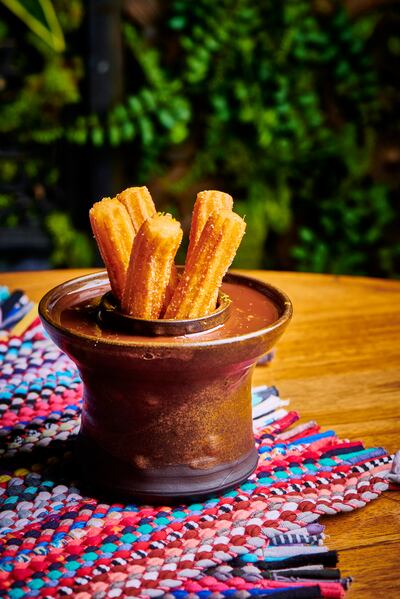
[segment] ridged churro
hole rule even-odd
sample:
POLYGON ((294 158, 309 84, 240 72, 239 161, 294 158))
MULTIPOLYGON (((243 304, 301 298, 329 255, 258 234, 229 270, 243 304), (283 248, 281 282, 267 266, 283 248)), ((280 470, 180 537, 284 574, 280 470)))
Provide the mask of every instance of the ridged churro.
POLYGON ((108 273, 112 290, 115 296, 120 300, 125 286, 126 274, 129 262, 134 236, 134 229, 125 206, 116 199, 104 198, 102 201, 95 203, 89 212, 91 226, 101 255, 108 273))
POLYGON ((233 199, 229 194, 215 190, 206 190, 198 193, 196 199, 193 210, 191 226, 189 237, 190 240, 187 252, 187 260, 189 259, 194 249, 200 238, 203 229, 209 217, 213 212, 223 210, 232 210, 233 204, 233 199))
POLYGON ((157 214, 143 223, 135 238, 132 249, 121 306, 123 312, 137 318, 150 319, 158 319, 164 307, 168 288, 171 278, 171 273, 174 268, 174 259, 182 238, 182 230, 179 222, 170 215, 157 214))
POLYGON ((153 200, 147 187, 143 186, 144 187, 134 187, 128 188, 116 195, 116 199, 120 201, 125 207, 128 212, 130 218, 136 235, 144 221, 151 217, 156 213, 156 209, 153 200))
POLYGON ((178 319, 197 318, 206 315, 215 310, 218 293, 223 278, 235 255, 245 231, 246 225, 242 218, 230 210, 221 210, 210 215, 203 229, 201 236, 192 253, 187 259, 184 271, 165 313, 165 318, 172 319, 178 319))
POLYGON ((161 312, 161 317, 163 317, 165 311, 171 300, 179 281, 179 277, 177 269, 174 263, 171 269, 171 273, 170 280, 167 287, 163 308, 161 312))

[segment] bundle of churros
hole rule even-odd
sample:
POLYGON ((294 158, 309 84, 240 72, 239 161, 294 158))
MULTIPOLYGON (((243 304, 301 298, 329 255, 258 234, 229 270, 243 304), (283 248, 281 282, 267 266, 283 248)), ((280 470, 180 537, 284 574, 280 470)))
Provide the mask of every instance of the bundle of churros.
POLYGON ((94 204, 89 213, 92 229, 109 276, 112 291, 124 313, 136 318, 147 319, 183 319, 198 318, 213 312, 217 306, 218 294, 224 276, 234 258, 246 228, 244 220, 232 210, 233 202, 231 195, 218 191, 203 191, 198 194, 194 206, 187 254, 183 271, 179 274, 175 265, 175 257, 182 239, 181 224, 170 215, 157 212, 147 187, 133 187, 125 190, 113 198, 106 198, 94 204))

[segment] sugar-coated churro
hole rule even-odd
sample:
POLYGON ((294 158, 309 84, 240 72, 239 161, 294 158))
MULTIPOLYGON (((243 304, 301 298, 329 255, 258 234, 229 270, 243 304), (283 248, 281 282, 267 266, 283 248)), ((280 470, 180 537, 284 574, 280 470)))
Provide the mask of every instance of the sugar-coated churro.
POLYGON ((196 318, 206 315, 214 310, 216 306, 218 291, 222 283, 223 278, 235 255, 245 231, 246 225, 242 218, 230 210, 221 210, 210 215, 203 229, 201 236, 192 253, 187 259, 184 271, 165 313, 165 318, 176 319, 196 318))
POLYGON ((161 312, 161 316, 162 318, 167 307, 171 300, 179 281, 179 275, 175 264, 174 263, 171 269, 171 274, 169 282, 166 291, 164 303, 163 308, 161 312))
POLYGON ((197 196, 193 211, 189 240, 190 238, 187 254, 187 260, 189 259, 194 249, 200 238, 203 229, 209 217, 214 211, 227 210, 232 210, 233 204, 233 199, 229 194, 215 190, 206 190, 198 193, 197 196))
POLYGON ((163 309, 169 284, 171 279, 171 273, 174 267, 175 256, 182 238, 182 230, 179 222, 170 215, 157 214, 144 222, 136 235, 132 249, 121 306, 124 312, 137 318, 152 319, 158 319, 163 309))
POLYGON ((125 286, 126 275, 134 237, 134 230, 126 208, 123 204, 116 199, 104 198, 102 201, 95 203, 89 212, 91 226, 101 255, 108 273, 112 290, 115 296, 120 300, 125 286))
POLYGON ((117 195, 116 198, 118 200, 124 205, 127 210, 133 226, 135 234, 137 233, 144 221, 151 217, 156 213, 156 209, 153 200, 147 187, 143 186, 144 187, 131 187, 126 189, 117 195))

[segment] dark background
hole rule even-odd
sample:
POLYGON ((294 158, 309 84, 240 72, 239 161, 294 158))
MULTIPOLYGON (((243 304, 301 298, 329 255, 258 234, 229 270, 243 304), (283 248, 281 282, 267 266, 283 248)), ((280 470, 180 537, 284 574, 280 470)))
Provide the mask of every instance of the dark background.
POLYGON ((248 231, 236 261, 237 266, 400 277, 400 229, 399 204, 400 168, 400 2, 379 0, 288 0, 280 3, 273 0, 175 0, 168 2, 153 0, 10 0, 0 3, 0 269, 87 266, 99 263, 90 233, 87 212, 92 203, 127 186, 148 185, 159 209, 174 212, 187 230, 197 190, 215 188, 232 193, 237 210, 246 216, 248 231))

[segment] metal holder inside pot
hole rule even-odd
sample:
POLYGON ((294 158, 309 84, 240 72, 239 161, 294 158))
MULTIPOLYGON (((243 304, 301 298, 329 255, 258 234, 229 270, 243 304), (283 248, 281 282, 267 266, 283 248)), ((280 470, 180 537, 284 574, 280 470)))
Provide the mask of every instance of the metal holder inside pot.
POLYGON ((112 292, 108 292, 101 297, 97 317, 101 324, 105 326, 132 334, 150 336, 179 336, 188 334, 199 333, 209 330, 224 324, 230 315, 231 300, 228 295, 220 292, 218 296, 217 307, 215 311, 208 315, 198 318, 181 320, 169 319, 159 319, 153 320, 136 318, 122 312, 112 292))

